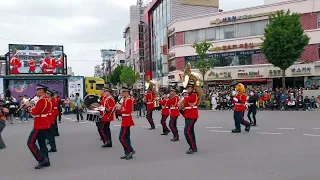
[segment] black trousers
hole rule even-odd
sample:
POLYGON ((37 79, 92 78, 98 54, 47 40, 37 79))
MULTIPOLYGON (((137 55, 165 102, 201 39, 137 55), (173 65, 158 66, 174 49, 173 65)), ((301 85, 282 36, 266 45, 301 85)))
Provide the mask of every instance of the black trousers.
POLYGON ((96 123, 97 130, 101 139, 102 139, 102 136, 100 130, 99 130, 101 126, 101 117, 100 120, 97 122, 96 123))
POLYGON ((245 120, 244 119, 244 112, 240 111, 234 111, 234 116, 235 128, 240 131, 241 131, 240 123, 241 124, 245 126, 247 126, 251 124, 245 120))
POLYGON ((252 113, 252 117, 254 121, 253 122, 255 125, 256 123, 256 119, 257 109, 255 108, 251 108, 253 109, 249 109, 247 114, 248 120, 249 118, 250 123, 252 123, 251 115, 252 113))
POLYGON ((51 126, 47 133, 47 138, 49 142, 49 144, 52 149, 56 149, 56 144, 55 140, 54 131, 53 125, 51 125, 51 126))
POLYGON ((47 129, 43 130, 33 129, 30 134, 27 142, 27 146, 28 146, 31 152, 37 161, 41 162, 42 161, 46 158, 48 158, 48 151, 46 143, 46 136, 49 130, 47 129), (37 142, 38 144, 38 145, 36 144, 37 142), (38 146, 39 144, 39 148, 38 146))
POLYGON ((100 126, 99 124, 100 127, 98 128, 99 132, 100 135, 102 140, 104 143, 108 143, 108 142, 112 143, 111 133, 110 126, 110 122, 100 122, 100 126))
POLYGON ((179 138, 179 135, 177 127, 177 121, 178 117, 177 116, 175 117, 170 116, 169 126, 171 131, 173 134, 174 138, 179 138))
POLYGON ((3 130, 6 126, 6 124, 4 120, 0 120, 0 149, 2 149, 6 148, 6 146, 2 138, 1 134, 3 130))
POLYGON ((134 150, 131 145, 130 134, 130 127, 121 127, 120 133, 119 135, 119 139, 124 149, 125 154, 128 155, 129 153, 134 151, 134 150))
POLYGON ((155 128, 155 125, 153 119, 153 110, 147 110, 147 119, 151 127, 151 128, 155 128))
POLYGON ((186 140, 190 147, 190 149, 194 149, 193 150, 197 149, 195 134, 194 130, 194 126, 197 121, 197 119, 191 119, 187 118, 186 120, 185 118, 185 125, 184 132, 186 140))
POLYGON ((170 132, 169 128, 167 126, 166 121, 168 117, 168 115, 162 115, 161 122, 161 123, 163 129, 163 133, 170 132))
POLYGON ((79 121, 79 115, 82 121, 83 119, 83 117, 81 109, 77 107, 75 107, 75 109, 77 121, 79 121))
POLYGON ((53 130, 54 136, 59 136, 59 132, 58 128, 57 117, 59 116, 55 116, 54 124, 52 125, 53 127, 52 126, 53 130))

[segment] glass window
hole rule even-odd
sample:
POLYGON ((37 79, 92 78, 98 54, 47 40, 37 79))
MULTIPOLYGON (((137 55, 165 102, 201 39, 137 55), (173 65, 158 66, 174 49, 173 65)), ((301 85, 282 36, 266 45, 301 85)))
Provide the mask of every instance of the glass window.
POLYGON ((170 36, 169 39, 169 48, 171 48, 175 46, 175 40, 176 34, 174 34, 170 36))
POLYGON ((197 31, 186 31, 184 34, 184 40, 185 44, 192 44, 196 42, 197 42, 197 31))
POLYGON ((170 60, 169 61, 169 71, 173 71, 176 70, 176 60, 174 59, 170 60))
POLYGON ((320 12, 318 12, 317 20, 318 24, 318 28, 320 28, 320 12))
POLYGON ((239 58, 239 65, 251 65, 252 63, 252 55, 242 55, 238 56, 239 58))
POLYGON ((228 39, 236 37, 234 35, 234 25, 230 25, 226 26, 220 27, 220 30, 223 31, 223 35, 224 39, 228 39))
POLYGON ((264 30, 268 22, 267 20, 263 20, 263 21, 252 22, 252 32, 251 36, 255 36, 262 35, 264 34, 264 30))
POLYGON ((197 33, 196 42, 201 42, 205 41, 206 37, 205 39, 205 29, 200 29, 202 30, 198 30, 197 33))
POLYGON ((252 35, 252 24, 250 21, 249 23, 245 23, 239 24, 236 25, 236 36, 239 37, 247 37, 252 35))
POLYGON ((216 40, 216 28, 209 28, 204 31, 206 31, 205 34, 206 38, 205 36, 206 41, 212 41, 216 40))

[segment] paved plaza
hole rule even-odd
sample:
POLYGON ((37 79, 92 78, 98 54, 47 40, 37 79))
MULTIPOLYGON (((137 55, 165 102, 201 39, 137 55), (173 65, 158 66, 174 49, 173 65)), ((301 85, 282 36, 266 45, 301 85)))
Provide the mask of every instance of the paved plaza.
POLYGON ((132 127, 131 134, 132 146, 137 152, 132 160, 121 160, 120 158, 123 154, 123 149, 118 139, 120 127, 120 121, 112 122, 113 147, 109 149, 101 148, 102 143, 99 139, 95 124, 88 122, 83 123, 75 122, 75 115, 63 116, 63 121, 59 126, 61 136, 56 138, 58 152, 50 154, 51 167, 40 170, 34 170, 36 162, 29 150, 26 142, 32 126, 32 122, 12 125, 8 124, 2 134, 8 148, 0 151, 0 180, 37 180, 41 179, 50 180, 235 180, 320 180, 320 174, 320 112, 290 112, 264 111, 258 112, 258 126, 252 128, 250 133, 243 132, 239 134, 231 134, 230 132, 234 127, 232 111, 200 111, 200 118, 195 126, 198 148, 198 153, 191 155, 184 154, 188 148, 183 132, 184 119, 180 116, 178 120, 180 137, 180 142, 171 142, 172 134, 161 136, 160 119, 160 112, 154 112, 154 119, 157 125, 157 130, 149 131, 147 120, 143 117, 139 118, 135 117, 136 126, 132 127))

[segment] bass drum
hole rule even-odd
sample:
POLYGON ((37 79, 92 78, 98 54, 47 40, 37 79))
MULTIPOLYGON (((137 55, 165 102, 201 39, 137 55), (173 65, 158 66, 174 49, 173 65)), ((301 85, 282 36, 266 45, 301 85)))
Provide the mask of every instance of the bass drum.
POLYGON ((92 95, 88 95, 84 97, 84 103, 85 107, 89 109, 90 110, 92 110, 97 107, 100 107, 100 97, 98 96, 92 95))

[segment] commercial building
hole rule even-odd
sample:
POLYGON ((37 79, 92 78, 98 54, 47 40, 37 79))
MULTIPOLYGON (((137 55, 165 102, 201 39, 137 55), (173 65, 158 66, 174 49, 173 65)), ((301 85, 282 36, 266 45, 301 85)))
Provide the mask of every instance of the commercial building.
POLYGON ((128 25, 126 26, 124 31, 123 36, 125 39, 125 53, 126 51, 125 58, 127 63, 134 68, 135 71, 143 73, 142 72, 142 68, 140 65, 141 59, 145 58, 144 57, 143 46, 143 38, 144 34, 143 33, 143 29, 140 22, 142 20, 143 12, 144 7, 140 7, 140 5, 134 5, 130 6, 130 21, 128 25))
POLYGON ((144 9, 144 18, 145 44, 144 53, 145 57, 144 61, 145 65, 145 73, 151 75, 155 81, 157 81, 160 86, 168 85, 167 79, 169 70, 168 65, 168 38, 167 36, 168 32, 167 25, 174 21, 178 19, 185 18, 197 15, 202 15, 219 11, 218 10, 219 4, 219 0, 192 0, 194 1, 186 0, 154 0, 144 9))
POLYGON ((308 0, 297 0, 295 1, 289 1, 230 11, 213 13, 208 15, 191 17, 174 21, 168 26, 169 47, 169 51, 168 55, 170 71, 168 77, 170 83, 181 82, 181 76, 186 63, 197 60, 196 52, 192 45, 194 43, 206 41, 210 42, 213 46, 210 50, 208 58, 215 58, 214 68, 206 74, 205 79, 212 87, 216 84, 229 84, 233 79, 248 84, 256 84, 272 87, 281 86, 281 74, 279 70, 270 64, 262 53, 260 49, 265 28, 268 23, 268 15, 272 14, 280 10, 290 10, 301 14, 301 24, 306 33, 311 39, 298 62, 291 67, 286 72, 288 86, 308 86, 312 84, 319 84, 317 76, 320 76, 319 55, 320 31, 319 27, 320 23, 320 1, 308 0))
POLYGON ((100 65, 96 65, 95 67, 94 65, 94 77, 103 77, 104 73, 103 74, 103 70, 100 65))
POLYGON ((125 54, 125 52, 117 52, 119 53, 115 54, 114 59, 111 60, 111 70, 113 71, 117 66, 122 65, 126 65, 125 54))

